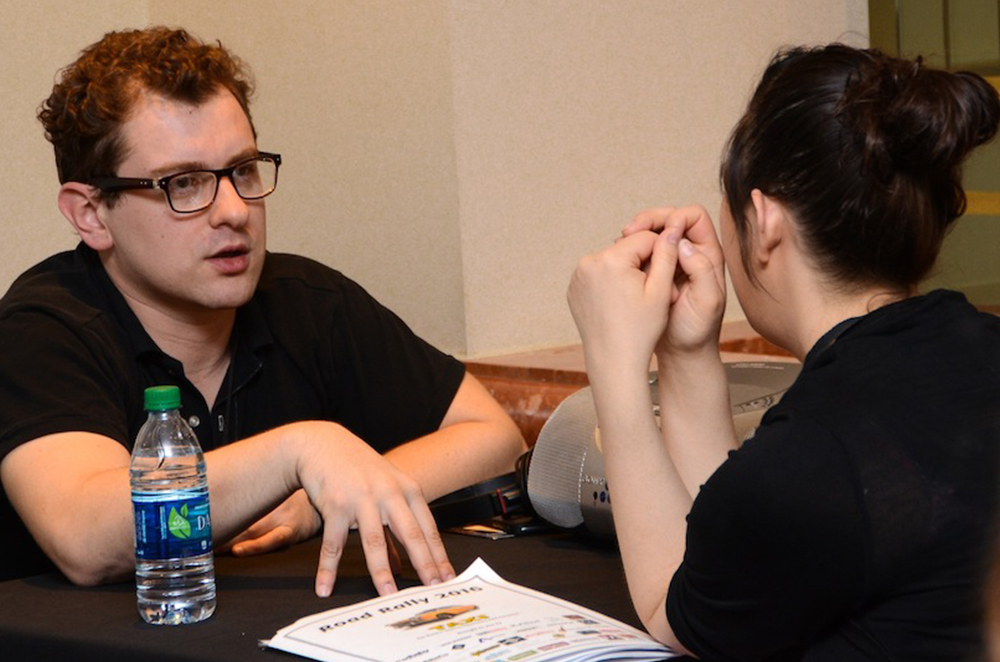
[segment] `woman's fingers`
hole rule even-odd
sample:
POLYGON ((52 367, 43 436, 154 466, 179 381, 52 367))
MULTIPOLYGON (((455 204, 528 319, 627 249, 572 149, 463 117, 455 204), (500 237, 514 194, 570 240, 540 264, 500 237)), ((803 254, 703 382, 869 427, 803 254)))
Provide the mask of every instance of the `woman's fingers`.
POLYGON ((711 259, 687 238, 680 240, 678 247, 678 273, 684 273, 679 295, 671 307, 670 322, 658 351, 687 351, 704 347, 709 343, 718 341, 719 326, 725 307, 725 288, 718 283, 716 268, 711 259))
POLYGON ((648 264, 648 276, 646 280, 646 290, 653 300, 668 304, 673 299, 674 281, 678 258, 678 245, 682 240, 680 231, 674 228, 668 228, 661 233, 654 242, 648 264))
POLYGON ((724 297, 720 296, 724 290, 720 286, 717 276, 716 266, 708 255, 701 250, 692 242, 683 238, 678 246, 679 262, 686 275, 693 298, 709 307, 708 312, 714 313, 724 306, 724 297))
POLYGON ((675 210, 673 207, 664 207, 646 210, 636 215, 633 219, 622 231, 622 236, 628 236, 643 231, 661 232, 667 224, 668 220, 675 210))

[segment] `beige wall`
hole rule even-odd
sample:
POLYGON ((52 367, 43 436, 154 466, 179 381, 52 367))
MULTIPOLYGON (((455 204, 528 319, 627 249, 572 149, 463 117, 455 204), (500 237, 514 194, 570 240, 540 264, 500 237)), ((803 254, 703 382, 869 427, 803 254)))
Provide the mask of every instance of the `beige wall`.
POLYGON ((35 116, 40 102, 50 94, 56 72, 75 58, 80 49, 97 39, 108 30, 147 23, 148 13, 144 3, 122 0, 88 0, 85 6, 64 0, 0 1, 0 155, 0 292, 5 291, 14 278, 29 267, 56 251, 74 247, 76 239, 68 223, 64 221, 56 206, 57 179, 52 151, 35 116))
POLYGON ((857 45, 867 44, 867 0, 510 0, 294 0, 278 3, 255 0, 90 2, 82 13, 77 2, 8 3, 0 29, 0 80, 6 101, 0 109, 0 130, 6 152, 0 186, 7 240, 0 245, 0 289, 42 256, 75 244, 54 204, 56 181, 50 151, 32 115, 51 85, 54 72, 108 28, 149 23, 182 24, 203 37, 221 40, 250 62, 258 78, 258 96, 254 109, 261 147, 284 155, 280 189, 269 201, 269 243, 272 250, 299 252, 322 260, 355 278, 432 342, 463 357, 578 342, 563 294, 576 259, 609 243, 632 214, 650 205, 700 202, 714 212, 718 206, 717 163, 723 143, 763 65, 780 45, 844 40, 857 45))

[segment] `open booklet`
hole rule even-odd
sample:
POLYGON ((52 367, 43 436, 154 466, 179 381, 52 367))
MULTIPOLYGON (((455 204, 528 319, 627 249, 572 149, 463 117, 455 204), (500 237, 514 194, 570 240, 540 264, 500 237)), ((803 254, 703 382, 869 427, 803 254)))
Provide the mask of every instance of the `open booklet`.
POLYGON ((449 582, 433 586, 418 586, 390 595, 306 617, 278 631, 272 639, 260 643, 266 646, 322 661, 415 662, 485 661, 584 662, 619 659, 659 661, 676 655, 640 630, 571 602, 505 581, 479 558, 465 572, 449 582))

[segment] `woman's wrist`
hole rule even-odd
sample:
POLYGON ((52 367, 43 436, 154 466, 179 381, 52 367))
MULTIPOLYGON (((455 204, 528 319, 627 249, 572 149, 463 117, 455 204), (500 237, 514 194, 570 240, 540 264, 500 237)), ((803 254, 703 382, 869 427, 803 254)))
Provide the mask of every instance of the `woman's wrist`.
POLYGON ((618 381, 630 379, 639 376, 645 379, 648 374, 652 360, 652 351, 644 353, 631 349, 627 352, 620 352, 600 351, 596 348, 590 347, 584 343, 584 357, 586 371, 591 381, 618 381))
POLYGON ((696 367, 707 362, 721 361, 719 339, 716 335, 696 345, 681 347, 672 346, 666 343, 660 343, 655 350, 655 355, 658 366, 674 365, 681 369, 688 367, 696 367))
POLYGON ((657 366, 658 380, 662 395, 664 389, 681 399, 685 399, 696 393, 703 393, 706 388, 714 388, 709 385, 720 380, 725 381, 725 373, 717 344, 713 347, 707 347, 694 351, 675 353, 657 354, 657 366))

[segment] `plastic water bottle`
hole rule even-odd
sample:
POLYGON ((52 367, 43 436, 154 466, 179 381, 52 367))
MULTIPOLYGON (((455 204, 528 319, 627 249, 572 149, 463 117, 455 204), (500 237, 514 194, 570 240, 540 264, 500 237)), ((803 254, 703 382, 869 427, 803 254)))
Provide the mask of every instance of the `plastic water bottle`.
POLYGON ((180 394, 177 386, 159 386, 146 389, 144 395, 147 420, 139 431, 131 457, 130 477, 135 527, 136 581, 139 613, 147 623, 159 625, 176 625, 194 623, 208 618, 215 612, 216 598, 208 488, 205 461, 197 438, 179 412, 180 394))

